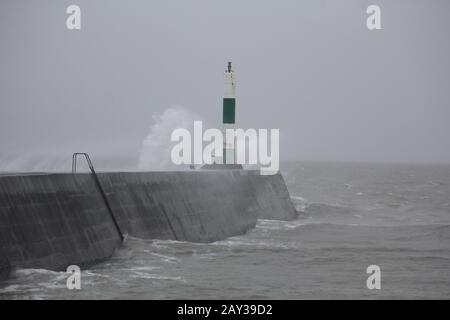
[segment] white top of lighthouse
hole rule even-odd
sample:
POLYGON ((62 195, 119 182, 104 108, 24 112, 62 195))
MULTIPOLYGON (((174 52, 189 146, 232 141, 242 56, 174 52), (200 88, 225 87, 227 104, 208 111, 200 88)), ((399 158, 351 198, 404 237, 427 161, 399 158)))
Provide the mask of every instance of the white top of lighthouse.
POLYGON ((231 67, 231 62, 228 62, 228 67, 224 74, 224 98, 235 98, 235 79, 234 72, 231 67))

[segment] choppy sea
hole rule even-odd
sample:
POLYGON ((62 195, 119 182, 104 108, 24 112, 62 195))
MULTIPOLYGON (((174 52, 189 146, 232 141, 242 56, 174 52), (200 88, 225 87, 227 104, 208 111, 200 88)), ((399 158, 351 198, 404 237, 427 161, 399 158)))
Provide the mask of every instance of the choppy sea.
POLYGON ((368 164, 310 163, 292 162, 284 165, 282 171, 293 201, 299 213, 299 218, 293 222, 260 220, 255 228, 247 234, 208 244, 128 238, 124 246, 116 251, 112 259, 81 271, 81 290, 68 290, 66 286, 68 273, 34 269, 17 269, 12 278, 0 284, 0 299, 402 299, 450 299, 450 166, 368 164), (369 276, 366 272, 369 265, 378 265, 381 271, 381 289, 369 290, 365 283, 369 276))

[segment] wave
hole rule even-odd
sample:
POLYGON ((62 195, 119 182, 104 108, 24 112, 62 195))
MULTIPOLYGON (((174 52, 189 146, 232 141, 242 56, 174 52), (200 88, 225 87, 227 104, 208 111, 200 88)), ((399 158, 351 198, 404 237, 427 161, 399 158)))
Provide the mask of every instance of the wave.
POLYGON ((344 206, 335 205, 324 203, 310 203, 304 198, 300 196, 291 196, 291 200, 296 208, 300 218, 321 218, 332 217, 334 218, 343 217, 347 218, 351 216, 357 218, 361 218, 360 211, 356 209, 344 206))
POLYGON ((306 199, 300 196, 291 196, 291 199, 298 213, 299 212, 304 212, 305 208, 307 207, 308 203, 306 199))
POLYGON ((151 274, 140 272, 132 272, 134 273, 128 276, 131 278, 145 279, 160 280, 166 280, 183 282, 187 282, 185 278, 180 276, 167 276, 155 274, 151 274))
POLYGON ((316 202, 309 202, 305 198, 298 196, 291 196, 292 201, 296 207, 299 219, 308 223, 329 223, 346 225, 351 226, 365 225, 380 226, 412 226, 419 225, 423 226, 430 225, 443 225, 448 224, 449 211, 440 206, 436 208, 432 207, 426 208, 423 206, 413 204, 400 206, 393 208, 392 205, 388 206, 382 203, 368 203, 364 206, 361 206, 359 201, 355 202, 355 207, 342 205, 316 202))
POLYGON ((142 143, 138 166, 140 170, 179 170, 185 167, 174 165, 171 159, 171 151, 173 144, 170 139, 174 129, 181 128, 188 129, 192 133, 193 124, 194 120, 200 120, 200 117, 186 108, 181 106, 177 106, 166 109, 162 114, 157 114, 153 115, 153 124, 151 125, 149 133, 142 143))
POLYGON ((311 217, 343 217, 352 215, 356 215, 359 211, 355 209, 347 207, 342 206, 332 205, 321 203, 311 203, 305 207, 304 214, 311 217))
POLYGON ((247 251, 247 249, 257 249, 274 250, 278 251, 282 250, 286 250, 295 248, 295 245, 281 241, 277 241, 268 239, 259 239, 248 237, 242 236, 237 237, 233 237, 222 241, 214 242, 213 245, 226 247, 233 248, 236 252, 240 249, 247 251))

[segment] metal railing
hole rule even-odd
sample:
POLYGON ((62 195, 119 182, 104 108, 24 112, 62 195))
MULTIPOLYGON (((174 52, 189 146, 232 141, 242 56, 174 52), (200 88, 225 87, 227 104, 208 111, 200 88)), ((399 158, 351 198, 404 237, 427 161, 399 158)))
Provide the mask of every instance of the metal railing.
POLYGON ((81 156, 80 155, 84 156, 88 164, 90 171, 94 174, 96 174, 91 160, 90 159, 89 155, 86 153, 73 153, 72 160, 72 173, 76 173, 77 167, 77 156, 81 156))
POLYGON ((111 216, 113 222, 121 239, 122 243, 125 239, 124 233, 121 230, 119 225, 115 217, 106 195, 95 170, 91 160, 88 154, 86 153, 73 153, 72 160, 72 174, 76 174, 77 166, 77 157, 80 156, 84 156, 86 160, 95 182, 97 187, 99 190, 107 208, 111 216))

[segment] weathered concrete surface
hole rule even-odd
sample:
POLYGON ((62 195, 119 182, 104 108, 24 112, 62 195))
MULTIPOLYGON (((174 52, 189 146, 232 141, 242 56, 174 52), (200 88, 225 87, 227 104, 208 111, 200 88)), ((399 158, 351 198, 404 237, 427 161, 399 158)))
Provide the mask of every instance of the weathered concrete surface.
MULTIPOLYGON (((98 173, 99 178, 120 229, 135 237, 201 242, 215 241, 244 233, 255 225, 258 218, 287 220, 296 218, 296 213, 281 175, 262 176, 256 171, 228 170, 200 170, 183 172, 154 172, 98 173)), ((91 174, 80 174, 48 174, 0 176, 0 253, 7 257, 9 266, 41 268, 60 270, 71 264, 84 265, 109 257, 121 241, 111 216, 91 174)))
POLYGON ((44 175, 0 176, 0 249, 7 257, 11 266, 41 268, 60 270, 71 264, 85 265, 109 257, 120 242, 119 237, 112 223, 111 218, 99 193, 90 175, 53 174, 44 175))
POLYGON ((251 188, 256 198, 258 210, 258 219, 281 220, 292 220, 298 217, 296 210, 292 202, 285 182, 281 174, 265 176, 260 175, 258 171, 251 171, 252 177, 250 180, 251 188))
POLYGON ((0 281, 8 278, 9 275, 11 270, 9 262, 7 258, 4 254, 4 253, 0 251, 0 281))
POLYGON ((131 235, 144 238, 173 239, 182 241, 203 242, 210 242, 245 233, 249 229, 254 227, 258 218, 287 220, 296 218, 296 212, 293 206, 281 175, 269 176, 260 176, 258 171, 227 170, 213 171, 162 172, 122 173, 100 173, 99 177, 114 212, 118 219, 122 230, 126 230, 131 235))

